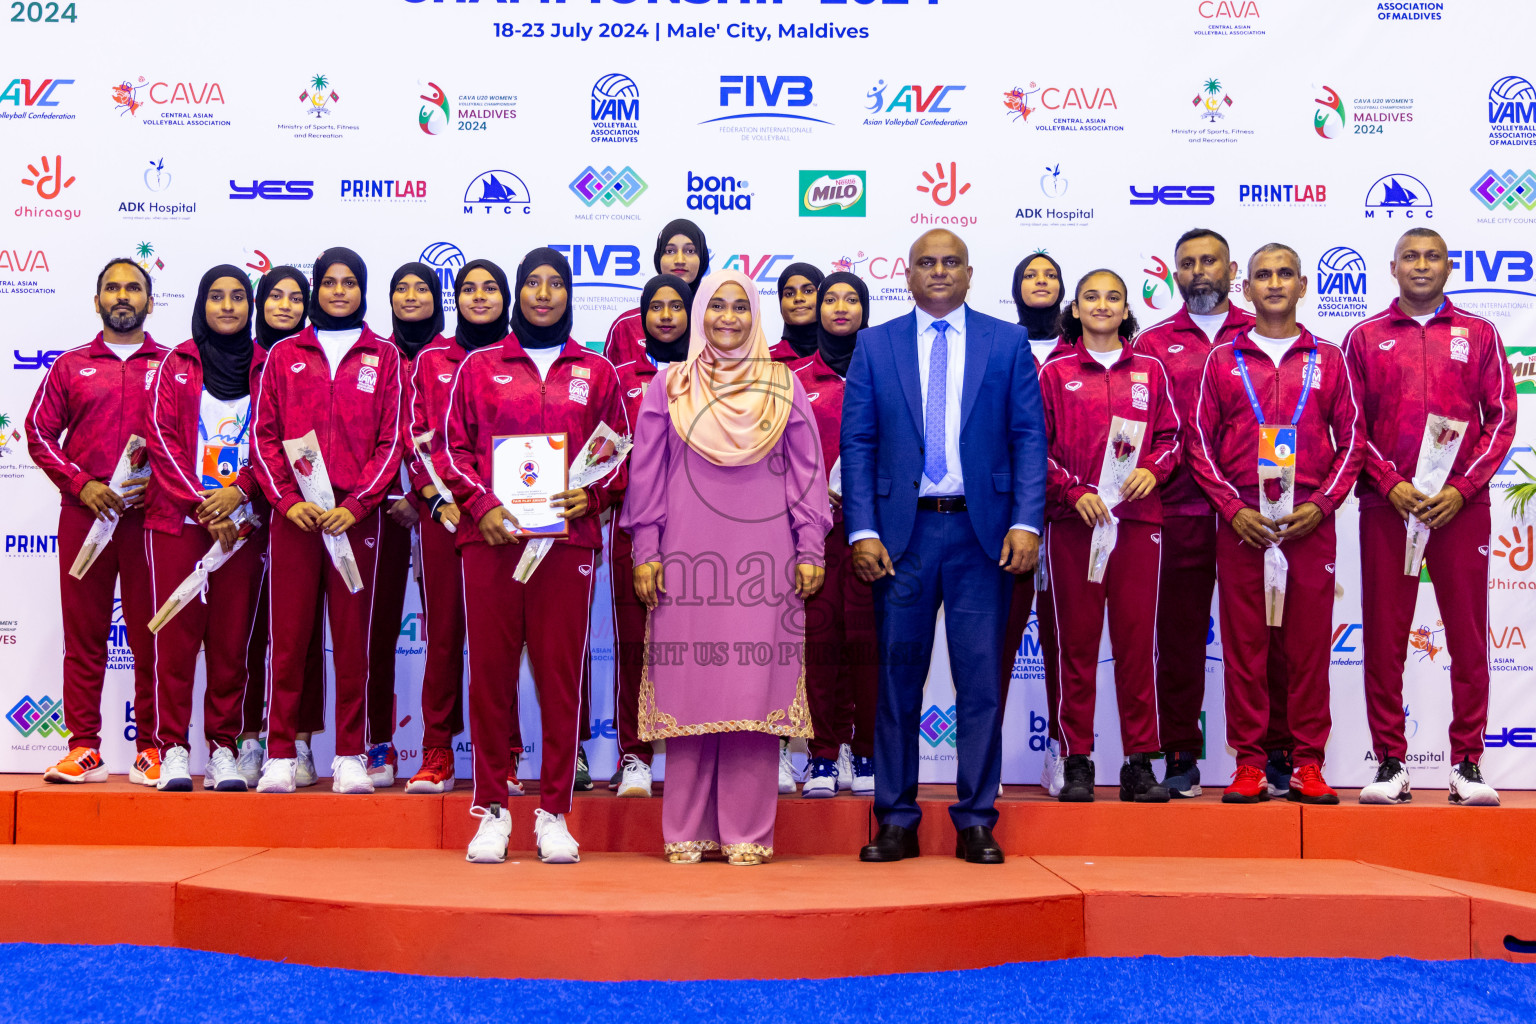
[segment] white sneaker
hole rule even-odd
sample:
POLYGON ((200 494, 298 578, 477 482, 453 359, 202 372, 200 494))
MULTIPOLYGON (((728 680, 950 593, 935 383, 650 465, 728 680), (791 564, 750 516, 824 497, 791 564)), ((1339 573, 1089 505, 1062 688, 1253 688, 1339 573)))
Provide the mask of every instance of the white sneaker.
POLYGON ((1500 797, 1496 790, 1483 780, 1479 766, 1467 760, 1463 760, 1451 770, 1448 796, 1449 802, 1469 806, 1500 806, 1500 797))
POLYGON ((1362 788, 1357 799, 1362 804, 1385 805, 1407 803, 1412 801, 1411 787, 1407 770, 1396 757, 1387 757, 1381 762, 1373 782, 1362 788))
POLYGON ((238 768, 234 754, 227 747, 219 746, 210 754, 203 779, 203 788, 218 791, 248 791, 247 782, 238 768))
POLYGON ((260 741, 256 739, 241 740, 236 766, 237 772, 245 781, 249 789, 254 789, 259 783, 262 773, 262 766, 264 751, 260 741))
POLYGON ((1064 786, 1064 759, 1059 756, 1054 740, 1048 739, 1044 754, 1041 776, 1041 786, 1049 796, 1058 798, 1064 786))
POLYGON ((319 779, 310 742, 296 739, 296 785, 301 788, 315 786, 319 779))
POLYGON ((851 748, 849 744, 842 744, 839 749, 839 753, 836 760, 837 774, 837 784, 839 791, 846 792, 851 791, 853 784, 853 773, 851 748))
POLYGON ((778 782, 778 793, 783 794, 791 794, 795 792, 796 781, 794 769, 787 741, 780 740, 780 748, 778 782))
POLYGON ((333 775, 333 792, 343 794, 370 794, 375 791, 375 787, 366 770, 366 760, 362 755, 340 756, 333 757, 331 768, 333 775))
POLYGON ((510 816, 499 804, 488 808, 471 807, 470 814, 481 819, 477 832, 468 846, 466 860, 472 863, 500 863, 505 862, 511 828, 510 816))
POLYGON ((296 758, 270 758, 264 765, 257 788, 257 793, 293 793, 296 789, 296 758))
POLYGON ((650 797, 652 793, 652 768, 635 755, 627 754, 622 757, 622 777, 617 792, 617 797, 650 797))
POLYGON ((193 789, 189 769, 189 752, 185 747, 175 746, 167 749, 162 756, 160 777, 156 785, 160 791, 181 792, 189 792, 193 789))
POLYGON ((552 814, 540 808, 535 810, 535 837, 539 859, 545 863, 562 864, 579 862, 578 844, 569 831, 563 814, 552 814))
POLYGON ((853 761, 854 776, 852 786, 852 792, 856 795, 866 795, 873 794, 875 789, 875 780, 873 758, 855 757, 853 761))

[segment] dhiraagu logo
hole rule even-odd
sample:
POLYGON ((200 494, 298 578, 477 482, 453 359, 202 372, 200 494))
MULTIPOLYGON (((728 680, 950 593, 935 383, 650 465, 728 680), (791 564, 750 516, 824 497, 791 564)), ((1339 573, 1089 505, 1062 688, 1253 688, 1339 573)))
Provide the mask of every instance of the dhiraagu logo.
POLYGON ((799 215, 805 217, 864 217, 866 213, 866 172, 861 170, 853 171, 832 171, 800 170, 799 177, 801 198, 799 215))

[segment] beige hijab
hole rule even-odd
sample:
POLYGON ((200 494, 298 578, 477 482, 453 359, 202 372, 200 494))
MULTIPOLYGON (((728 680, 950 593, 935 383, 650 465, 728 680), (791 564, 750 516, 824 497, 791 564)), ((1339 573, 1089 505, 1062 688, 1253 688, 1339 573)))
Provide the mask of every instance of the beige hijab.
POLYGON ((777 443, 787 425, 792 403, 792 378, 787 366, 772 359, 761 326, 759 297, 752 281, 738 271, 715 271, 696 286, 689 324, 693 327, 687 361, 669 366, 666 384, 671 421, 680 436, 701 456, 719 466, 744 466, 760 461, 777 443), (740 286, 749 299, 753 323, 747 342, 733 353, 722 352, 713 344, 704 328, 704 315, 713 296, 728 282, 740 286))

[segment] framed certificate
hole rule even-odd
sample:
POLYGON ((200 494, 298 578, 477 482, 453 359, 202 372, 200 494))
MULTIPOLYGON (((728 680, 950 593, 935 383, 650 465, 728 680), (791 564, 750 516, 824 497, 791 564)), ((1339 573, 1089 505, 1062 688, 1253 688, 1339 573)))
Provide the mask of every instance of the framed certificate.
POLYGON ((528 536, 565 536, 568 532, 568 523, 550 503, 555 495, 568 489, 567 435, 560 433, 547 435, 509 435, 492 437, 492 489, 500 501, 518 521, 518 534, 528 536))

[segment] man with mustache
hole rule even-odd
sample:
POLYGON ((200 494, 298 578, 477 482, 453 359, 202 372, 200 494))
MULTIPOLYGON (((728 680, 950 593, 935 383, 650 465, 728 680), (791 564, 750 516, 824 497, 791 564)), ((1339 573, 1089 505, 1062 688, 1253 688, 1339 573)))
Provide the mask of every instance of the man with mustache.
POLYGON ((1344 340, 1348 364, 1360 386, 1368 443, 1359 488, 1366 705, 1374 752, 1379 764, 1375 780, 1360 791, 1361 803, 1394 804, 1410 802, 1403 702, 1403 669, 1420 576, 1406 560, 1408 537, 1404 524, 1422 523, 1430 531, 1423 545, 1451 659, 1450 802, 1476 806, 1499 805, 1498 793, 1483 781, 1479 767, 1488 715, 1488 576, 1491 521, 1489 482, 1510 449, 1516 426, 1517 402, 1513 373, 1495 326, 1452 305, 1443 291, 1452 267, 1444 239, 1430 228, 1413 228, 1398 239, 1390 267, 1401 293, 1385 311, 1358 324, 1344 340))
POLYGON ((24 423, 30 456, 62 492, 57 545, 64 633, 63 687, 64 721, 71 734, 68 754, 43 775, 47 781, 65 783, 106 782, 109 770, 100 753, 101 702, 115 592, 120 577, 122 611, 135 668, 135 714, 138 754, 130 771, 130 782, 155 786, 161 770, 151 728, 155 719, 149 622, 153 612, 143 532, 145 478, 118 493, 109 484, 131 434, 143 435, 156 372, 166 351, 142 327, 153 306, 150 275, 130 258, 111 259, 98 276, 94 305, 104 327, 91 342, 61 354, 45 375, 24 423), (118 519, 114 534, 81 580, 69 572, 95 520, 118 519))
POLYGON ((1308 285, 1297 252, 1281 243, 1268 243, 1250 257, 1243 295, 1255 308, 1255 323, 1207 354, 1196 405, 1188 465, 1222 520, 1215 541, 1229 745, 1236 752, 1237 768, 1223 802, 1251 803, 1269 799, 1263 742, 1272 700, 1266 669, 1272 647, 1280 646, 1289 679, 1286 696, 1289 726, 1296 743, 1288 799, 1305 803, 1338 803, 1337 795, 1324 781, 1321 762, 1331 725, 1328 681, 1336 548, 1334 511, 1343 503, 1363 464, 1365 443, 1357 392, 1340 349, 1299 326, 1294 312, 1308 285), (1290 476, 1264 479, 1264 503, 1273 505, 1290 492, 1292 512, 1271 518, 1260 513, 1260 459, 1281 467, 1295 453, 1290 476), (1269 624, 1266 575, 1276 570, 1284 588, 1283 612, 1276 627, 1269 624), (1277 571, 1265 549, 1278 546, 1282 555, 1277 571), (1270 436, 1261 449, 1261 432, 1270 436))

